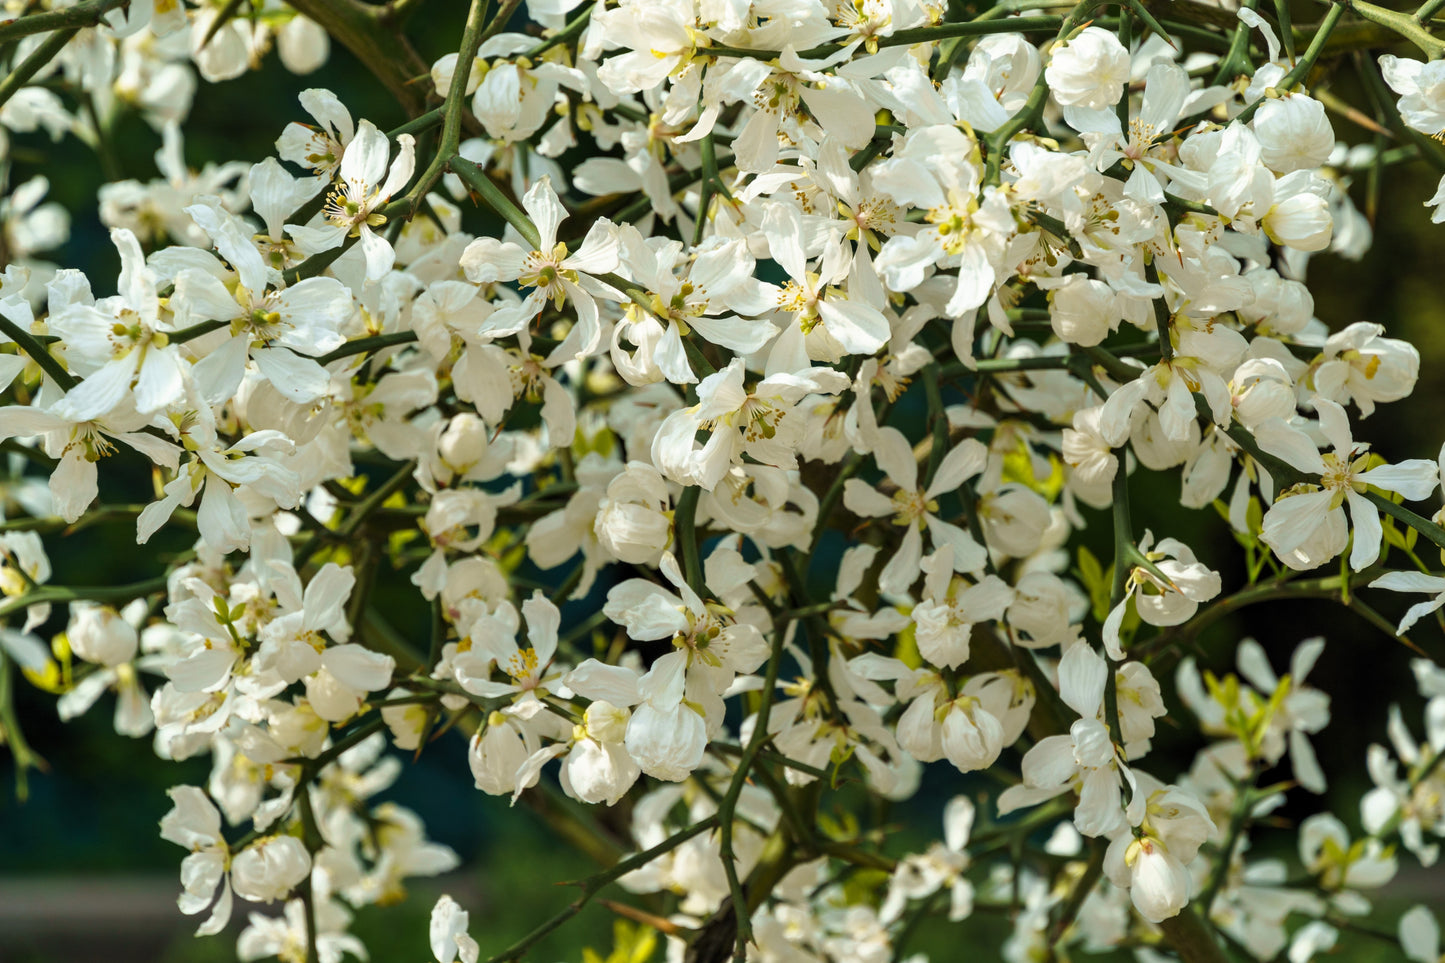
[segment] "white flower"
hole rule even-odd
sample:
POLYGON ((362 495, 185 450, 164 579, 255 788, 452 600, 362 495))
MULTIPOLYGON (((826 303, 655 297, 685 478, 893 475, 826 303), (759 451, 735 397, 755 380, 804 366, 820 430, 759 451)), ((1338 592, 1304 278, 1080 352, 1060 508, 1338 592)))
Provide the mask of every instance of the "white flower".
POLYGON ((1259 225, 1272 241, 1283 246, 1306 252, 1320 251, 1328 247, 1333 233, 1333 221, 1328 202, 1328 186, 1308 170, 1296 170, 1282 176, 1275 182, 1269 205, 1259 218, 1259 225))
POLYGON ((465 626, 466 649, 453 658, 452 667, 459 684, 470 693, 488 699, 510 697, 521 700, 512 708, 526 718, 543 708, 541 698, 559 689, 561 672, 550 672, 557 645, 561 612, 538 590, 520 606, 527 623, 527 637, 531 645, 523 650, 516 642, 516 613, 508 603, 495 614, 482 614, 465 626), (507 675, 508 682, 490 680, 493 666, 507 675))
MULTIPOLYGON (((248 924, 237 940, 237 958, 244 963, 278 956, 283 959, 304 958, 308 948, 306 907, 302 900, 293 899, 287 902, 282 916, 274 917, 252 912, 248 917, 248 924)), ((317 929, 316 946, 319 963, 341 963, 344 955, 365 959, 365 948, 359 939, 345 932, 345 928, 350 922, 350 914, 334 901, 318 895, 313 912, 317 929)))
POLYGON ((299 577, 288 567, 277 566, 276 592, 282 611, 260 631, 261 644, 252 663, 256 672, 277 680, 277 687, 304 679, 310 705, 322 719, 336 723, 356 714, 365 695, 388 686, 395 664, 393 658, 347 641, 351 632, 344 610, 356 579, 351 569, 327 562, 301 593, 299 577))
POLYGON ((1370 587, 1402 592, 1420 592, 1432 594, 1434 598, 1412 605, 1406 612, 1395 631, 1402 636, 1420 619, 1445 605, 1445 578, 1412 571, 1395 571, 1381 576, 1370 583, 1370 587))
MULTIPOLYGON (((1306 684, 1306 677, 1317 661, 1324 648, 1324 638, 1317 637, 1300 641, 1291 658, 1287 694, 1278 702, 1270 720, 1271 731, 1286 733, 1293 772, 1296 780, 1309 791, 1319 794, 1326 790, 1326 779, 1307 735, 1320 732, 1330 721, 1329 695, 1306 684)), ((1261 646, 1254 639, 1245 639, 1240 644, 1237 656, 1241 674, 1262 693, 1273 694, 1284 684, 1274 673, 1261 646)))
POLYGON ((923 599, 909 614, 914 623, 919 652, 929 663, 944 668, 956 668, 967 661, 974 624, 999 619, 1014 599, 1013 590, 998 576, 988 575, 972 586, 954 574, 952 545, 944 545, 920 563, 926 574, 923 599))
POLYGON ((569 794, 585 802, 615 805, 637 780, 642 770, 623 745, 632 715, 626 707, 617 706, 598 698, 590 704, 584 714, 582 725, 574 730, 574 741, 563 764, 563 785, 569 794))
POLYGON ((1116 302, 1115 292, 1108 284, 1077 274, 1067 276, 1062 285, 1048 292, 1051 327, 1061 340, 1084 347, 1096 345, 1116 329, 1123 318, 1123 314, 1116 302))
POLYGON ((1133 599, 1141 620, 1151 625, 1170 626, 1181 624, 1194 616, 1200 604, 1214 598, 1221 590, 1220 576, 1197 561, 1192 550, 1174 538, 1165 538, 1151 551, 1152 535, 1146 531, 1138 548, 1169 581, 1165 582, 1145 567, 1132 567, 1127 578, 1125 595, 1109 614, 1102 628, 1102 638, 1111 658, 1122 661, 1124 655, 1120 642, 1120 628, 1129 600, 1133 599))
POLYGON ((179 448, 166 439, 144 431, 152 419, 137 412, 131 399, 126 399, 106 415, 93 419, 77 420, 70 416, 66 399, 62 398, 48 409, 36 406, 8 405, 0 408, 0 440, 15 436, 36 435, 42 437, 45 451, 59 460, 48 481, 53 512, 69 522, 74 522, 91 506, 99 492, 99 463, 117 451, 116 440, 140 452, 160 467, 175 470, 179 465, 179 448))
POLYGON ((1433 866, 1439 858, 1440 848, 1438 842, 1426 841, 1426 833, 1440 835, 1445 823, 1445 780, 1437 768, 1422 778, 1401 778, 1399 763, 1403 763, 1407 773, 1417 773, 1425 754, 1445 750, 1445 699, 1431 698, 1426 707, 1426 745, 1418 743, 1405 725, 1398 706, 1391 706, 1387 731, 1398 762, 1385 747, 1373 743, 1367 751, 1367 768, 1376 786, 1362 797, 1360 807, 1362 825, 1370 835, 1381 836, 1392 826, 1398 831, 1402 844, 1419 858, 1423 866, 1433 866))
POLYGON ((299 98, 301 105, 320 126, 292 122, 284 129, 275 146, 281 159, 316 172, 318 179, 313 192, 323 186, 340 166, 346 148, 355 135, 355 125, 349 112, 332 91, 322 88, 310 88, 301 92, 299 98))
POLYGON ((955 796, 944 807, 944 840, 933 842, 925 853, 907 855, 900 860, 890 881, 887 896, 879 911, 881 921, 890 923, 900 918, 909 900, 925 899, 947 886, 950 897, 948 920, 958 922, 969 916, 973 908, 974 886, 964 875, 970 862, 966 849, 975 817, 975 806, 967 796, 955 796))
POLYGON ((1367 322, 1357 322, 1330 336, 1324 346, 1322 359, 1312 366, 1312 384, 1318 394, 1343 406, 1352 401, 1359 407, 1362 418, 1372 414, 1376 403, 1401 400, 1412 392, 1417 382, 1420 364, 1419 351, 1406 341, 1383 337, 1384 326, 1367 322))
POLYGON ((594 517, 590 527, 600 546, 613 557, 628 564, 656 565, 672 541, 671 497, 666 482, 656 469, 642 462, 630 462, 625 469, 608 483, 605 492, 597 503, 594 517))
POLYGON ((1033 689, 1014 671, 982 673, 971 677, 952 698, 940 675, 922 668, 900 679, 896 687, 897 698, 910 702, 897 723, 898 745, 921 763, 946 757, 961 773, 984 769, 994 764, 1004 746, 1012 744, 1022 732, 1034 701, 1033 689))
POLYGON ((618 228, 624 262, 632 275, 650 293, 651 309, 645 311, 635 304, 629 305, 626 318, 614 328, 611 354, 619 373, 632 384, 645 384, 663 377, 675 384, 695 383, 697 379, 684 346, 684 337, 692 334, 744 356, 760 350, 779 330, 766 320, 746 321, 735 315, 761 315, 772 309, 774 301, 766 287, 754 277, 755 261, 741 240, 711 239, 688 258, 682 243, 648 243, 632 224, 618 228), (623 338, 640 347, 630 355, 622 347, 623 338), (680 265, 684 270, 683 277, 674 272, 680 265))
POLYGON ((1380 56, 1379 63, 1384 80, 1397 93, 1401 95, 1398 105, 1402 121, 1409 127, 1434 138, 1445 128, 1445 65, 1438 61, 1422 62, 1389 55, 1380 56))
POLYGON ((1128 872, 1127 883, 1134 906, 1146 919, 1156 923, 1176 915, 1187 903, 1191 888, 1190 876, 1183 865, 1160 840, 1146 836, 1127 842, 1121 860, 1128 872))
POLYGON ((469 749, 469 763, 476 787, 489 795, 502 795, 512 793, 518 786, 517 774, 530 755, 522 733, 517 728, 522 722, 497 711, 489 713, 487 725, 471 741, 469 749))
POLYGON ((1186 904, 1193 889, 1193 882, 1187 868, 1194 859, 1201 845, 1213 835, 1215 827, 1202 803, 1190 793, 1175 786, 1164 786, 1145 776, 1135 788, 1136 799, 1129 808, 1139 810, 1137 831, 1124 826, 1114 836, 1105 857, 1105 872, 1115 885, 1129 888, 1134 907, 1147 919, 1156 923, 1176 915, 1186 904))
POLYGON ((794 204, 779 202, 768 205, 762 221, 773 259, 786 271, 790 281, 781 286, 765 285, 779 316, 788 318, 769 352, 766 368, 768 376, 811 369, 813 361, 837 362, 846 355, 873 355, 889 341, 892 331, 878 304, 863 295, 863 287, 846 261, 829 265, 826 257, 816 271, 809 270, 808 250, 802 214, 794 204))
MULTIPOLYGON (((1171 159, 1164 149, 1189 101, 1190 87, 1188 75, 1181 66, 1171 63, 1156 63, 1149 68, 1137 116, 1129 119, 1127 132, 1121 128, 1121 118, 1114 110, 1091 105, 1104 91, 1090 94, 1091 104, 1064 107, 1064 115, 1069 124, 1081 132, 1090 148, 1090 161, 1098 171, 1106 171, 1118 161, 1132 171, 1124 189, 1125 196, 1156 204, 1164 200, 1163 187, 1156 172, 1165 173, 1171 159)), ((1055 97, 1062 104, 1066 103, 1055 90, 1055 97)), ((1074 46, 1072 41, 1065 53, 1074 46)))
POLYGON ((893 516, 893 523, 904 528, 901 544, 879 575, 879 588, 888 595, 903 596, 920 574, 923 550, 922 531, 927 528, 935 547, 952 546, 954 570, 973 573, 983 568, 988 556, 967 531, 938 517, 937 497, 955 490, 986 467, 988 449, 976 439, 965 439, 945 455, 926 489, 918 485, 918 466, 911 447, 902 433, 892 427, 881 427, 874 433, 874 459, 898 489, 890 498, 858 479, 848 479, 844 486, 844 505, 855 514, 872 518, 893 516))
POLYGON ((219 933, 228 923, 232 907, 232 887, 227 871, 230 861, 227 845, 222 835, 220 814, 201 789, 191 786, 176 786, 167 791, 174 805, 161 822, 161 837, 190 851, 181 866, 182 893, 177 902, 182 913, 192 916, 211 908, 211 914, 197 930, 197 936, 219 933))
POLYGON ((247 225, 223 209, 218 198, 204 196, 185 209, 211 238, 218 252, 234 267, 234 273, 214 263, 182 269, 177 275, 171 305, 179 323, 188 324, 204 320, 229 321, 233 338, 212 348, 193 370, 205 399, 216 405, 234 396, 245 373, 247 359, 254 362, 262 377, 291 401, 311 403, 328 390, 331 375, 309 356, 321 355, 342 345, 346 339, 339 329, 355 312, 352 294, 335 278, 317 277, 304 279, 282 290, 267 290, 279 283, 279 272, 265 263, 247 225))
POLYGON ((392 267, 396 256, 390 244, 372 230, 386 221, 379 209, 410 181, 415 168, 415 141, 409 133, 398 137, 398 152, 388 168, 390 145, 386 136, 366 120, 362 120, 353 139, 346 146, 339 169, 339 182, 328 195, 322 215, 325 225, 286 228, 306 255, 312 255, 337 247, 349 236, 359 237, 365 260, 367 281, 379 281, 392 267))
POLYGON ((1060 699, 1082 717, 1073 723, 1067 735, 1045 736, 1026 753, 1022 767, 1023 783, 1004 792, 999 799, 1000 813, 1045 800, 1078 786, 1079 802, 1074 815, 1075 827, 1086 836, 1108 835, 1124 823, 1122 784, 1126 778, 1132 785, 1133 777, 1119 758, 1108 728, 1101 718, 1108 665, 1087 643, 1079 642, 1068 648, 1059 664, 1060 699))
POLYGON ((1326 890, 1373 888, 1382 886, 1394 877, 1398 865, 1393 850, 1376 838, 1363 838, 1358 846, 1352 846, 1347 829, 1336 816, 1323 811, 1306 818, 1299 828, 1299 858, 1307 871, 1320 877, 1319 884, 1326 890))
POLYGON ((137 519, 137 542, 144 545, 178 507, 188 507, 201 495, 197 524, 209 547, 223 554, 249 546, 251 534, 248 511, 236 493, 238 488, 270 500, 279 507, 293 507, 299 499, 299 476, 281 463, 280 456, 294 452, 294 444, 280 432, 270 429, 251 432, 235 444, 224 447, 212 424, 201 422, 188 427, 186 441, 193 455, 164 487, 164 497, 146 506, 137 519))
POLYGON ((846 377, 828 367, 811 367, 776 373, 759 381, 750 391, 745 386, 746 366, 736 357, 723 369, 707 376, 697 387, 698 404, 669 414, 652 441, 652 461, 671 481, 712 491, 745 454, 762 463, 789 469, 796 467, 796 451, 808 426, 796 412, 800 402, 809 395, 840 392, 847 387, 846 377), (695 440, 700 431, 708 433, 700 448, 695 440))
POLYGON ((76 300, 51 309, 50 326, 64 341, 70 366, 84 378, 52 410, 70 422, 86 422, 109 414, 130 396, 138 413, 149 414, 179 401, 184 393, 187 366, 175 345, 169 343, 170 324, 162 319, 157 276, 147 266, 137 238, 129 229, 113 229, 110 236, 121 256, 120 293, 92 304, 76 300))
POLYGON ((597 70, 598 79, 616 95, 652 90, 687 66, 698 46, 705 46, 705 38, 697 29, 697 15, 695 5, 687 0, 647 0, 598 11, 597 28, 609 42, 622 48, 618 55, 607 59, 597 70))
POLYGON ((476 963, 479 955, 479 946, 467 932, 469 921, 469 914, 461 908, 451 896, 443 895, 437 901, 432 911, 429 930, 430 947, 438 963, 476 963))
POLYGON ((1045 71, 1045 79, 1054 98, 1061 105, 1082 107, 1098 110, 1113 106, 1119 101, 1129 77, 1129 55, 1114 33, 1099 27, 1089 26, 1074 36, 1065 45, 1054 48, 1045 71))
POLYGON ((130 661, 139 647, 139 637, 136 629, 112 607, 93 603, 74 603, 72 607, 70 624, 67 629, 66 636, 72 650, 83 659, 109 667, 130 661))
POLYGON ((530 290, 521 303, 502 303, 481 326, 477 334, 498 338, 524 331, 538 316, 550 299, 558 309, 569 301, 578 315, 576 324, 548 359, 549 365, 594 353, 600 342, 602 333, 595 296, 612 297, 611 288, 592 277, 615 270, 620 262, 616 227, 604 218, 594 223, 576 253, 570 253, 566 244, 557 241, 558 226, 568 216, 548 178, 542 177, 523 196, 523 207, 539 233, 537 249, 529 251, 514 242, 482 237, 471 242, 461 254, 461 266, 468 279, 478 285, 511 280, 530 290))
POLYGON ((1417 500, 1427 497, 1440 483, 1436 464, 1419 458, 1366 470, 1368 445, 1355 444, 1345 412, 1337 403, 1318 397, 1319 428, 1334 450, 1321 454, 1306 434, 1277 418, 1258 425, 1255 437, 1262 448, 1299 470, 1321 476, 1318 484, 1310 483, 1279 497, 1264 518, 1261 538, 1291 568, 1309 569, 1334 557, 1343 549, 1346 537, 1343 506, 1347 501, 1356 533, 1349 561, 1351 568, 1359 572, 1378 559, 1382 533, 1377 509, 1362 495, 1368 484, 1417 500), (1329 539, 1322 543, 1311 542, 1318 534, 1329 539))

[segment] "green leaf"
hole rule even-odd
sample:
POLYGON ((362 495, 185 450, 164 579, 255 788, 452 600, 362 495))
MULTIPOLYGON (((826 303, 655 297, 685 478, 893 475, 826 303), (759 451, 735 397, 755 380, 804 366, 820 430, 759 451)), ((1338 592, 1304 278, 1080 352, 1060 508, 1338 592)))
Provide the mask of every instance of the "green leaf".
POLYGON ((1110 609, 1111 573, 1106 573, 1098 560, 1087 547, 1080 546, 1077 556, 1080 579, 1091 600, 1091 606, 1095 619, 1102 623, 1107 617, 1110 609))

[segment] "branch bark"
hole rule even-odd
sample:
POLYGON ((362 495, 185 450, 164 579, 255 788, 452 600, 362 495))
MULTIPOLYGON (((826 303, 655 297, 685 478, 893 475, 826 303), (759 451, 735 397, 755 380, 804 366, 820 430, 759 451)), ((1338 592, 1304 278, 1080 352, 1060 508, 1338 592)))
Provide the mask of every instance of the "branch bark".
POLYGON ((414 78, 429 75, 430 68, 402 33, 394 31, 385 18, 388 8, 367 6, 352 0, 288 0, 290 6, 319 25, 361 60, 394 96, 409 116, 414 118, 427 111, 428 87, 423 83, 415 83, 414 78))

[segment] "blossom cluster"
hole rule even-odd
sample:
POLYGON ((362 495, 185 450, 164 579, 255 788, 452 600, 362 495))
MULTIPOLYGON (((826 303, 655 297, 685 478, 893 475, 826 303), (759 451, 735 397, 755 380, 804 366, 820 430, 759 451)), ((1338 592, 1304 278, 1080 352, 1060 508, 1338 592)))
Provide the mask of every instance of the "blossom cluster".
MULTIPOLYGON (((428 66, 428 99, 392 132, 313 86, 259 158, 188 168, 182 135, 197 83, 240 78, 275 45, 286 68, 305 75, 343 41, 390 84, 410 2, 199 3, 87 0, 0 22, 15 70, 0 87, 0 138, 103 144, 115 116, 135 111, 162 136, 157 179, 107 182, 97 202, 121 269, 105 279, 44 260, 70 229, 39 175, 1 197, 0 438, 12 456, 0 548, 1 668, 55 694, 64 720, 114 693, 115 728, 171 760, 210 756, 206 785, 177 785, 160 834, 184 849, 179 907, 211 935, 227 927, 235 898, 285 909, 251 914, 237 954, 299 963, 365 956, 351 915, 459 862, 407 808, 373 799, 406 772, 402 758, 451 728, 466 734, 476 790, 517 802, 546 782, 591 807, 622 807, 636 849, 586 883, 579 907, 606 884, 665 897, 668 950, 777 962, 896 959, 921 916, 1011 909, 1004 960, 1040 960, 1065 947, 1184 952, 1304 962, 1327 950, 1397 868, 1393 839, 1429 866, 1445 833, 1445 673, 1418 660, 1425 742, 1396 708, 1369 756, 1360 840, 1327 810, 1298 826, 1298 868, 1250 854, 1250 831, 1290 798, 1328 789, 1310 739, 1330 722, 1330 696, 1306 683, 1325 640, 1300 641, 1283 676, 1257 642, 1236 641, 1237 674, 1204 670, 1178 650, 1206 622, 1330 564, 1315 594, 1349 601, 1356 590, 1428 593, 1395 630, 1402 635, 1445 602, 1445 583, 1415 553, 1420 535, 1445 550, 1445 529, 1403 504, 1436 499, 1445 460, 1385 460, 1356 438, 1358 422, 1411 395, 1420 353, 1373 320, 1326 324, 1305 281, 1313 254, 1365 257, 1372 231, 1349 195, 1351 171, 1385 163, 1384 152, 1344 144, 1310 75, 1348 7, 1336 4, 1303 34, 1245 4, 1201 25, 1158 20, 1140 3, 1007 3, 966 19, 931 1, 527 0, 528 28, 474 0, 456 52, 428 66), (74 590, 55 579, 44 537, 102 513, 130 518, 141 547, 163 529, 194 533, 192 550, 147 581, 74 590), (1239 595, 1177 535, 1133 528, 1130 474, 1164 472, 1183 509, 1215 508, 1249 561, 1239 595), (929 767, 996 776, 1006 789, 948 800, 936 839, 911 853, 880 823, 823 824, 819 806, 914 798, 929 767), (1164 716, 1198 733, 1194 762, 1168 782, 1149 754, 1164 716), (153 499, 130 510, 113 494, 136 464, 155 479, 153 499), (429 633, 378 602, 380 584, 410 591, 429 633), (1089 528, 1112 533, 1110 569, 1081 545, 1089 528), (865 884, 843 883, 847 865, 875 871, 865 884)), ((1398 130, 1428 159, 1445 121, 1443 62, 1386 55, 1363 62, 1398 130)), ((442 896, 429 935, 439 963, 480 958, 466 908, 442 896)), ((1423 907, 1400 920, 1401 952, 1434 961, 1439 927, 1423 907)), ((2 710, 5 738, 24 761, 24 736, 2 710)))

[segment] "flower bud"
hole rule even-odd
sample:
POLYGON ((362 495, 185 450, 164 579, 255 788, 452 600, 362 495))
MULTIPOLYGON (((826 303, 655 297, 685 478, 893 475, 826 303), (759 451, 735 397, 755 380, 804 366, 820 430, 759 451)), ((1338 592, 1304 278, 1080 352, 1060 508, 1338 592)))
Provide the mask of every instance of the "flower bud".
POLYGON ((990 548, 1014 558, 1026 558, 1038 550, 1051 520, 1048 503, 1037 493, 1022 485, 1013 483, 1002 487, 998 492, 985 496, 980 502, 979 513, 986 540, 990 548))
POLYGON ((1237 312, 1243 320, 1258 324, 1264 330, 1278 334, 1294 334, 1304 329, 1314 317, 1314 299, 1308 288, 1299 281, 1282 278, 1272 270, 1255 270, 1244 276, 1250 282, 1254 296, 1253 301, 1240 307, 1237 312))
POLYGON ((655 469, 641 463, 632 463, 610 483, 599 507, 594 529, 601 546, 613 556, 625 563, 655 565, 672 540, 671 520, 665 511, 670 502, 665 482, 655 469))
POLYGON ((601 743, 619 743, 623 741, 631 714, 628 709, 615 706, 603 700, 598 700, 589 705, 584 716, 587 736, 601 743))
MULTIPOLYGON (((1333 221, 1326 198, 1312 191, 1313 184, 1302 188, 1295 184, 1292 191, 1281 190, 1274 203, 1259 222, 1265 232, 1275 243, 1301 251, 1312 252, 1323 250, 1329 245, 1333 232, 1333 221)), ((1279 184, 1282 188, 1287 177, 1279 184)))
POLYGON ((1295 94, 1287 97, 1265 101, 1253 119, 1253 126, 1261 148, 1261 160, 1271 169, 1283 175, 1292 171, 1313 169, 1327 162, 1335 144, 1334 134, 1321 102, 1302 94, 1295 94))
POLYGON ((1106 283, 1072 274, 1069 281, 1050 294, 1050 319, 1053 330, 1060 338, 1068 343, 1086 347, 1099 344, 1107 335, 1117 328, 1122 318, 1114 292, 1106 283))
POLYGON ((381 708, 382 718, 390 731, 396 746, 403 750, 411 751, 419 748, 429 714, 425 707, 418 705, 394 705, 381 708))
POLYGON ((72 608, 72 616, 67 632, 67 638, 73 652, 86 661, 112 667, 127 662, 135 656, 139 643, 137 631, 110 606, 77 603, 72 608))
POLYGON ((489 430, 482 418, 470 413, 462 413, 453 417, 438 439, 437 452, 444 464, 457 475, 464 475, 486 456, 490 438, 489 430))
POLYGON ((517 772, 528 759, 528 752, 521 737, 505 716, 498 712, 493 712, 484 733, 474 737, 470 745, 469 762, 477 788, 491 795, 509 794, 516 788, 517 772))
POLYGON ((1134 841, 1128 848, 1125 859, 1131 870, 1131 897, 1136 908, 1146 919, 1156 923, 1178 914, 1188 901, 1190 886, 1190 876, 1184 867, 1159 840, 1146 836, 1134 841))
POLYGON ((304 845, 299 839, 291 836, 275 836, 254 844, 234 857, 231 868, 232 885, 236 894, 246 899, 259 902, 269 902, 287 897, 298 884, 307 877, 311 868, 311 858, 304 845))

